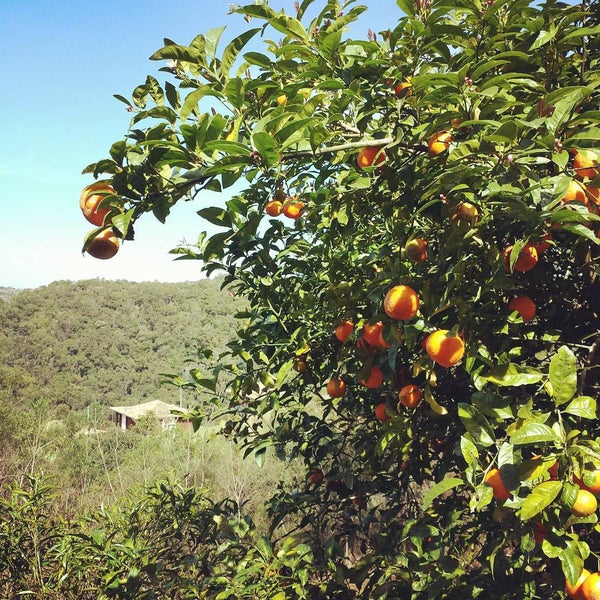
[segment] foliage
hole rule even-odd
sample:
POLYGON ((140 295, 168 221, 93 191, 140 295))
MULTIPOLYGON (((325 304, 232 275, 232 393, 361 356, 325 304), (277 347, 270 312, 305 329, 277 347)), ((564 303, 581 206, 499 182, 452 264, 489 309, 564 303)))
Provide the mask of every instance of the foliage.
MULTIPOLYGON (((592 568, 598 549, 597 514, 575 519, 569 512, 583 471, 600 463, 597 414, 599 330, 597 171, 576 171, 572 154, 597 147, 599 129, 598 1, 579 4, 445 0, 397 3, 404 13, 393 29, 363 40, 345 39, 343 30, 366 8, 350 2, 303 0, 293 16, 273 11, 265 1, 234 9, 254 27, 217 50, 222 29, 198 36, 187 46, 168 41, 151 58, 167 62, 165 83, 151 76, 128 97, 118 96, 134 114, 128 136, 112 145, 109 157, 85 168, 88 174, 108 176, 117 194, 110 197, 111 225, 124 239, 145 212, 164 220, 175 202, 194 198, 202 189, 227 190, 231 197, 221 206, 202 207, 198 214, 221 231, 179 251, 182 258, 200 258, 207 273, 220 272, 249 301, 248 324, 229 350, 240 369, 230 386, 229 430, 260 463, 268 447, 303 458, 308 469, 322 468, 324 482, 274 494, 270 506, 275 540, 281 526, 296 527, 293 539, 308 545, 311 568, 294 593, 301 598, 306 582, 315 598, 560 598, 565 576, 574 583, 585 563, 592 568), (466 352, 458 366, 440 367, 422 348, 424 337, 440 328, 464 339, 466 352), (382 299, 394 285, 408 285, 419 293, 420 313, 404 322, 390 319, 382 299), (267 201, 298 198, 305 204, 301 218, 269 217, 263 212, 267 201), (415 410, 398 405, 397 391, 408 382, 421 386, 424 400, 415 410), (516 295, 530 295, 538 310, 530 322, 507 308, 516 295), (383 322, 383 339, 376 348, 360 341, 362 325, 383 322), (332 334, 339 321, 350 316, 356 327, 354 337, 342 344, 332 334), (366 146, 383 149, 374 166, 359 168, 355 155, 366 146), (509 497, 500 501, 484 480, 497 467, 509 497), (427 240, 427 259, 414 260, 404 248, 416 237, 427 240), (339 399, 323 392, 333 376, 344 378, 348 391, 339 399), (383 371, 384 383, 374 390, 360 385, 375 365, 383 371), (563 200, 574 178, 591 194, 571 203, 563 200), (392 418, 382 423, 373 417, 373 408, 384 400, 392 418), (258 35, 265 37, 262 51, 243 48, 258 35), (395 94, 396 84, 410 80, 410 93, 395 94)), ((256 559, 238 577, 239 587, 222 597, 254 597, 256 559)))

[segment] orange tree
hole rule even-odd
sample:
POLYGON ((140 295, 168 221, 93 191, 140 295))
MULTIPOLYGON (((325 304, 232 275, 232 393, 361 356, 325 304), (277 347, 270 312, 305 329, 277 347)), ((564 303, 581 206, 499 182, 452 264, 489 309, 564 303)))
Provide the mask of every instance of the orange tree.
MULTIPOLYGON (((581 497, 600 466, 597 417, 600 293, 598 277, 600 87, 598 2, 530 4, 527 0, 398 0, 397 21, 387 31, 358 40, 346 38, 345 29, 366 8, 350 2, 303 0, 290 15, 275 11, 263 2, 231 9, 249 22, 249 30, 217 49, 222 29, 198 36, 187 46, 168 41, 151 58, 163 62, 164 83, 151 76, 124 101, 134 116, 126 138, 111 146, 110 157, 89 166, 85 172, 109 180, 114 190, 99 206, 112 210, 87 241, 107 226, 126 240, 133 238, 133 226, 145 212, 164 220, 175 202, 202 198, 202 190, 223 191, 224 204, 198 209, 217 233, 201 235, 197 246, 177 250, 183 258, 200 258, 206 274, 225 273, 227 283, 250 302, 237 338, 230 346, 231 373, 226 429, 261 462, 268 448, 305 461, 307 478, 294 490, 278 489, 269 502, 274 548, 301 542, 310 558, 278 597, 466 598, 560 598, 568 580, 574 586, 583 569, 598 571, 599 537, 593 491, 581 497), (398 401, 400 389, 417 385, 423 398, 409 407, 398 401), (527 313, 508 307, 513 298, 527 296, 527 313), (326 384, 343 381, 330 396, 326 384)), ((197 385, 215 386, 208 376, 193 372, 197 385)), ((237 582, 254 573, 245 561, 237 582)), ((269 577, 291 575, 276 568, 269 577)))

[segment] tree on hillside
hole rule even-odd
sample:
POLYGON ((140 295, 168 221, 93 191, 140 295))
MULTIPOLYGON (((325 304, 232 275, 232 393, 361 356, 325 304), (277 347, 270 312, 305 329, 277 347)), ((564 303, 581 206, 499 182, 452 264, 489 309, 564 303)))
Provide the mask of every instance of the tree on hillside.
MULTIPOLYGON (((275 547, 301 544, 307 558, 293 573, 280 568, 268 574, 291 584, 276 597, 345 598, 561 598, 566 585, 574 586, 584 570, 597 571, 600 550, 596 496, 600 491, 600 450, 597 406, 600 353, 598 259, 600 220, 599 4, 594 0, 571 6, 552 1, 398 0, 398 21, 389 29, 354 41, 344 31, 366 8, 353 2, 302 0, 291 14, 274 11, 266 1, 231 9, 249 22, 247 32, 219 46, 223 30, 213 30, 183 46, 170 40, 150 58, 162 62, 163 82, 150 75, 123 101, 134 116, 127 136, 111 145, 110 156, 84 169, 110 185, 99 204, 111 210, 83 245, 88 249, 98 234, 109 229, 128 244, 145 212, 164 222, 176 201, 202 200, 203 189, 224 192, 221 206, 202 206, 197 213, 219 231, 200 235, 197 247, 177 249, 180 258, 199 258, 206 273, 225 272, 227 284, 250 301, 237 340, 228 347, 237 367, 229 387, 228 430, 260 463, 271 446, 282 455, 303 458, 307 477, 296 490, 278 489, 269 503, 275 547)), ((216 597, 244 597, 244 581, 260 597, 260 576, 245 563, 236 574, 237 592, 216 597)))

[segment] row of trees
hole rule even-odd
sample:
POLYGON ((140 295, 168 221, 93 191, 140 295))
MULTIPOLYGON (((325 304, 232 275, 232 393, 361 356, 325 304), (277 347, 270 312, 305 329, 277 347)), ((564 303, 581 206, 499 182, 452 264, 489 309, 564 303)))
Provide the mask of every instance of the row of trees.
MULTIPOLYGON (((202 207, 198 214, 222 230, 180 253, 202 260, 206 273, 220 272, 249 301, 248 324, 229 351, 238 371, 230 385, 229 430, 260 462, 270 446, 304 461, 309 484, 302 492, 282 490, 271 499, 272 537, 279 553, 293 540, 306 546, 309 566, 294 575, 294 597, 353 598, 559 598, 589 571, 598 572, 597 484, 600 456, 597 402, 599 385, 598 166, 599 8, 596 0, 568 6, 551 1, 398 0, 398 22, 387 31, 358 40, 346 39, 343 30, 365 10, 351 2, 302 0, 292 14, 278 13, 262 1, 235 9, 252 27, 218 51, 221 30, 197 36, 188 46, 169 41, 151 57, 164 63, 165 81, 149 76, 129 98, 118 96, 134 114, 128 135, 111 146, 109 157, 89 166, 85 172, 110 179, 114 191, 103 203, 112 209, 97 232, 109 228, 124 239, 145 212, 164 220, 174 202, 200 196, 203 189, 222 190, 230 197, 220 206, 202 207), (277 533, 292 519, 297 528, 292 537, 277 533), (348 321, 345 334, 333 335, 340 321, 348 321), (264 47, 244 47, 261 35, 264 47)), ((214 597, 262 597, 270 583, 257 558, 237 563, 241 587, 214 597), (261 571, 260 594, 252 574, 261 571)), ((599 574, 585 581, 586 598, 594 597, 599 574)), ((289 596, 281 571, 279 598, 289 596)))

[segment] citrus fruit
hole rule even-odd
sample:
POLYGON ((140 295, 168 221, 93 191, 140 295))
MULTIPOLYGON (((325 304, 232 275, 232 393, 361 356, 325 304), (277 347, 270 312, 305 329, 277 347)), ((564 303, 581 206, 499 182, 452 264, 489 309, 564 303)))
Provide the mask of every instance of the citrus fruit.
POLYGON ((600 172, 600 157, 595 152, 587 150, 574 150, 573 167, 577 175, 583 178, 594 179, 600 172))
POLYGON ((579 589, 579 593, 581 594, 581 600, 600 600, 600 572, 592 573, 584 580, 579 589))
POLYGON ((336 338, 342 343, 346 341, 350 336, 354 330, 354 326, 353 322, 349 319, 345 319, 335 327, 334 333, 336 338))
POLYGON ((382 321, 379 321, 375 323, 366 323, 363 327, 363 338, 367 343, 375 348, 379 347, 380 338, 384 325, 382 321))
POLYGON ((413 384, 409 384, 402 387, 399 392, 399 400, 401 404, 408 408, 415 408, 420 402, 422 398, 422 390, 417 386, 413 384))
POLYGON ((498 468, 491 468, 485 476, 484 482, 493 488, 493 498, 498 501, 505 501, 510 497, 510 493, 502 479, 500 471, 498 468))
POLYGON ((275 200, 270 200, 265 206, 265 212, 270 216, 275 217, 279 216, 282 212, 283 206, 282 202, 275 200))
POLYGON ((518 312, 525 323, 530 322, 534 317, 536 313, 536 305, 530 297, 525 295, 520 295, 512 299, 508 304, 509 310, 518 312))
POLYGON ((408 320, 412 318, 417 314, 419 307, 419 298, 415 290, 408 286, 404 285, 398 285, 391 288, 387 293, 384 299, 384 311, 390 318, 398 320, 408 320))
POLYGON ((304 211, 305 207, 305 203, 301 200, 296 197, 290 198, 283 204, 282 213, 287 217, 295 220, 301 217, 304 211))
POLYGON ((578 517, 583 517, 588 516, 596 512, 598 505, 596 498, 591 492, 585 489, 579 489, 574 503, 571 508, 572 514, 578 517))
POLYGON ((583 600, 583 597, 581 593, 580 589, 583 583, 591 574, 588 570, 584 568, 576 582, 572 586, 567 578, 566 583, 566 592, 568 597, 574 600, 583 600))
POLYGON ((337 378, 331 378, 326 387, 328 395, 333 398, 338 398, 343 396, 346 390, 346 386, 345 382, 341 379, 337 378))
POLYGON ((464 354, 464 343, 461 337, 450 335, 449 330, 442 330, 433 331, 426 339, 425 344, 425 349, 430 358, 441 366, 446 367, 451 367, 457 364, 462 358, 464 354))
POLYGON ((85 251, 93 257, 99 259, 109 259, 116 255, 119 249, 119 240, 112 230, 113 229, 107 228, 98 233, 95 238, 91 240, 85 251))
POLYGON ((390 420, 391 416, 388 414, 388 410, 385 401, 376 406, 374 413, 377 420, 381 422, 385 422, 390 420))
POLYGON ((398 84, 394 87, 394 92, 397 97, 402 98, 406 98, 410 96, 412 92, 412 83, 405 81, 398 84))
POLYGON ((383 373, 380 368, 376 366, 372 366, 370 371, 368 377, 360 381, 365 387, 370 388, 375 388, 380 387, 383 382, 383 373))
MULTIPOLYGON (((527 243, 521 250, 513 266, 514 271, 521 272, 528 272, 536 266, 538 262, 538 253, 533 243, 527 243)), ((512 245, 506 247, 503 251, 503 259, 505 271, 510 273, 510 257, 513 247, 512 245)))
POLYGON ((431 156, 435 156, 447 150, 449 146, 453 139, 453 135, 447 131, 440 131, 435 133, 429 138, 428 143, 428 151, 431 156))
POLYGON ((89 222, 98 227, 103 225, 106 215, 110 212, 110 208, 99 208, 99 206, 106 196, 116 193, 107 181, 97 181, 83 188, 80 197, 80 207, 84 216, 89 222))
POLYGON ((386 159, 385 153, 381 147, 375 146, 369 146, 360 150, 357 159, 358 166, 361 168, 365 168, 382 165, 386 159))
POLYGON ((406 243, 405 247, 406 257, 413 262, 425 262, 427 258, 427 241, 422 238, 415 238, 406 243))
POLYGON ((587 206, 588 204, 588 198, 586 194, 585 188, 578 182, 574 180, 571 180, 565 193, 562 199, 563 202, 578 202, 582 203, 587 206))

